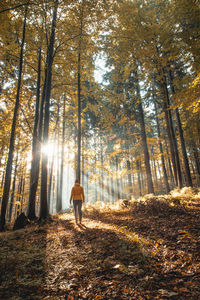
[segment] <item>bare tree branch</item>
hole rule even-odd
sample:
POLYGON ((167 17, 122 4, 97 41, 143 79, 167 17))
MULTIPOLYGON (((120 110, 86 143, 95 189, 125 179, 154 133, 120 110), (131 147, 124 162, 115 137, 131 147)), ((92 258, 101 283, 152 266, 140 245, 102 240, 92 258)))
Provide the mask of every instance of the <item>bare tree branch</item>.
POLYGON ((29 2, 25 2, 25 3, 17 5, 13 7, 8 8, 1 10, 0 9, 0 13, 6 12, 7 11, 14 10, 15 9, 29 4, 29 2))

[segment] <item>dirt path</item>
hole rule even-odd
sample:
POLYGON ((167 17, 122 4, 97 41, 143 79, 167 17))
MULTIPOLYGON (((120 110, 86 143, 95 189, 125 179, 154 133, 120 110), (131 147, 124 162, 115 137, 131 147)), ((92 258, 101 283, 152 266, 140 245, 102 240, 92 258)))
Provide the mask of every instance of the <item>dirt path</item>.
POLYGON ((0 239, 1 252, 0 257, 0 267, 1 271, 0 284, 0 299, 116 299, 200 299, 200 267, 199 246, 200 242, 199 233, 199 214, 190 212, 177 213, 166 215, 154 215, 126 209, 119 211, 102 213, 95 211, 85 213, 84 221, 82 226, 75 225, 72 214, 55 215, 50 223, 42 225, 33 224, 25 229, 1 234, 0 239))

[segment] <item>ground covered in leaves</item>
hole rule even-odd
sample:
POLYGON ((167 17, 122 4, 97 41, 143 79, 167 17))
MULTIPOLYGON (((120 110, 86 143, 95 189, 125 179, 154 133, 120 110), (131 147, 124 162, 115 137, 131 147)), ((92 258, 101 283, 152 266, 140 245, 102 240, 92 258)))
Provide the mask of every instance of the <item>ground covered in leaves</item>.
POLYGON ((34 223, 21 230, 0 233, 0 299, 45 299, 173 299, 200 299, 200 210, 200 198, 198 193, 190 190, 190 194, 179 193, 175 196, 170 195, 156 197, 152 195, 147 196, 136 202, 122 201, 120 206, 113 208, 107 206, 102 209, 95 206, 91 206, 84 210, 84 219, 82 225, 76 225, 72 214, 62 214, 53 216, 51 221, 44 224, 34 223))

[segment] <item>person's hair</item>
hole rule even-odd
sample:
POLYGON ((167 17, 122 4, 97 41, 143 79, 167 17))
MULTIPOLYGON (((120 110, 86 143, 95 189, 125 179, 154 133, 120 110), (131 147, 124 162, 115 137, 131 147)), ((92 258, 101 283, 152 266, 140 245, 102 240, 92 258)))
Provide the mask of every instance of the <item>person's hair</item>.
POLYGON ((79 183, 79 180, 77 179, 76 178, 75 183, 79 183))

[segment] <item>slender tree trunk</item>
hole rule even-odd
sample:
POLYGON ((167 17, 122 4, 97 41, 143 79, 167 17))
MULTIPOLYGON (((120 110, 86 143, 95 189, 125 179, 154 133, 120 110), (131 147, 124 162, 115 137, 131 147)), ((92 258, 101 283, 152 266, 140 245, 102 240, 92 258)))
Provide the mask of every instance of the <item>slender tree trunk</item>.
POLYGON ((39 48, 38 61, 38 67, 37 88, 36 99, 35 112, 35 116, 33 132, 32 153, 31 169, 30 180, 30 186, 29 199, 28 206, 27 217, 32 220, 36 218, 35 209, 35 201, 37 188, 38 184, 39 166, 39 162, 40 160, 38 156, 39 155, 38 150, 39 146, 38 143, 39 143, 38 138, 38 133, 39 113, 40 91, 41 65, 41 48, 39 48))
POLYGON ((137 175, 138 181, 139 191, 139 195, 142 196, 141 187, 140 171, 140 167, 139 162, 140 161, 136 160, 137 175))
POLYGON ((162 167, 164 179, 166 190, 168 194, 170 191, 170 190, 167 174, 164 158, 163 149, 161 141, 160 126, 158 118, 158 115, 156 103, 154 100, 154 104, 156 120, 157 132, 159 141, 159 145, 161 157, 162 167))
POLYGON ((22 179, 22 190, 21 194, 22 192, 21 205, 21 213, 23 211, 24 201, 24 197, 25 183, 25 174, 24 177, 22 179))
POLYGON ((83 21, 83 15, 84 1, 82 1, 81 9, 80 22, 80 32, 78 56, 78 150, 77 169, 76 176, 80 183, 81 177, 81 55, 82 39, 83 21))
POLYGON ((100 190, 101 194, 101 201, 104 201, 104 173, 103 168, 104 164, 103 153, 103 149, 101 139, 100 137, 100 146, 101 152, 100 152, 101 168, 100 174, 101 176, 101 184, 100 189, 101 191, 100 190))
MULTIPOLYGON (((52 22, 52 26, 50 39, 50 43, 48 47, 47 56, 47 77, 46 81, 45 100, 45 111, 44 122, 43 137, 43 141, 44 145, 48 143, 49 120, 49 109, 50 105, 51 87, 52 72, 53 56, 53 52, 55 36, 55 31, 57 14, 58 0, 56 0, 55 3, 53 14, 52 22)), ((45 218, 47 217, 48 213, 47 188, 48 166, 48 157, 47 153, 44 152, 42 156, 41 180, 40 206, 40 219, 45 218)))
POLYGON ((110 179, 111 185, 111 191, 110 195, 111 199, 111 202, 114 203, 114 183, 112 174, 110 179))
MULTIPOLYGON (((135 181, 134 168, 134 164, 135 163, 131 162, 131 167, 132 177, 132 181, 133 187, 135 185, 135 181)), ((133 192, 133 191, 132 190, 132 192, 133 192)))
POLYGON ((56 211, 57 213, 61 211, 62 209, 61 197, 60 180, 60 166, 59 151, 60 153, 59 149, 60 147, 59 130, 57 133, 57 175, 56 192, 57 196, 56 199, 56 211))
MULTIPOLYGON (((94 163, 94 167, 96 173, 97 171, 97 151, 96 138, 94 138, 94 148, 95 152, 94 163)), ((95 183, 95 203, 98 199, 98 194, 97 187, 97 183, 95 183)))
POLYGON ((87 170, 86 181, 86 195, 85 199, 86 197, 85 202, 89 202, 89 174, 87 170))
POLYGON ((195 165, 196 167, 197 181, 198 186, 200 182, 200 164, 199 155, 197 149, 196 143, 193 141, 192 142, 192 148, 194 159, 195 165))
POLYGON ((111 187, 111 196, 110 194, 111 198, 111 202, 114 203, 115 196, 114 185, 113 173, 114 175, 113 167, 113 163, 111 159, 110 163, 111 175, 110 181, 111 187))
MULTIPOLYGON (((36 194, 39 178, 40 166, 41 154, 42 136, 44 116, 44 109, 45 95, 47 80, 47 70, 45 66, 45 75, 40 104, 39 115, 38 135, 37 138, 36 147, 35 151, 36 155, 34 158, 34 175, 35 173, 34 180, 35 184, 31 187, 34 188, 31 193, 32 193, 31 199, 33 197, 33 195, 36 199, 36 194), (34 195, 34 191, 35 193, 35 197, 34 195)), ((31 203, 33 204, 30 203, 31 206, 27 216, 31 218, 29 219, 34 219, 34 208, 35 206, 33 202, 31 203)), ((38 208, 37 210, 37 215, 38 213, 38 208)))
MULTIPOLYGON (((5 170, 3 170, 3 174, 1 180, 1 188, 2 188, 4 184, 5 174, 5 170)), ((2 201, 2 197, 0 197, 0 205, 2 201)))
POLYGON ((116 193, 117 199, 120 199, 121 194, 120 191, 119 175, 118 173, 119 169, 119 160, 117 155, 116 158, 115 162, 116 174, 116 193))
POLYGON ((82 164, 81 169, 81 179, 83 188, 84 188, 85 178, 84 174, 85 166, 85 160, 84 145, 84 137, 82 137, 82 161, 81 166, 82 164))
MULTIPOLYGON (((184 138, 182 126, 180 116, 178 108, 175 109, 175 110, 178 127, 181 144, 182 153, 184 161, 185 169, 186 173, 186 177, 187 185, 192 187, 192 180, 190 172, 190 170, 187 153, 185 144, 185 140, 184 138)), ((169 79, 171 90, 173 95, 175 94, 175 90, 173 84, 173 79, 172 72, 169 72, 169 79)))
POLYGON ((154 173, 154 177, 155 185, 158 186, 158 178, 157 173, 156 162, 154 158, 154 149, 153 146, 151 150, 152 156, 152 166, 154 173))
POLYGON ((11 180, 12 166, 14 150, 15 142, 15 136, 16 126, 20 101, 20 91, 21 87, 22 71, 23 63, 24 45, 25 41, 26 23, 28 8, 28 4, 25 9, 25 14, 24 18, 23 29, 21 47, 20 55, 19 68, 16 98, 14 112, 12 123, 10 140, 8 157, 6 167, 6 169, 4 187, 3 193, 1 210, 0 225, 0 231, 4 231, 5 222, 5 218, 8 201, 10 188, 11 180))
POLYGON ((51 194, 52 188, 53 172, 54 168, 55 154, 56 140, 56 136, 57 132, 56 134, 57 127, 59 120, 59 108, 58 110, 57 118, 56 123, 56 125, 54 130, 53 147, 53 151, 50 164, 50 172, 49 176, 48 191, 48 206, 50 209, 51 201, 51 194))
MULTIPOLYGON (((128 186, 131 187, 132 187, 132 183, 131 172, 131 164, 129 159, 128 158, 126 162, 127 162, 128 177, 128 186)), ((133 192, 132 188, 130 188, 128 194, 128 198, 131 199, 131 195, 133 192)))
POLYGON ((162 86, 164 95, 164 99, 163 103, 165 116, 166 122, 167 132, 169 141, 171 156, 174 173, 174 175, 175 181, 177 186, 182 187, 182 181, 180 163, 178 153, 177 144, 172 121, 171 112, 169 108, 169 96, 167 87, 166 80, 165 76, 163 74, 163 81, 162 86))
POLYGON ((51 199, 52 183, 53 176, 54 160, 54 151, 53 151, 51 164, 50 165, 49 181, 48 186, 48 204, 49 210, 50 212, 51 203, 51 199))
POLYGON ((180 116, 178 108, 177 107, 175 111, 176 115, 177 121, 179 133, 180 137, 182 153, 183 157, 184 163, 186 174, 186 180, 187 186, 193 186, 192 181, 190 170, 188 158, 185 144, 185 140, 184 138, 182 126, 180 118, 180 116))
POLYGON ((17 155, 15 163, 14 177, 13 178, 12 191, 10 200, 9 215, 8 214, 9 221, 11 221, 12 215, 13 206, 14 200, 15 189, 16 183, 17 167, 18 161, 18 152, 17 155))
POLYGON ((18 192, 17 201, 21 204, 17 204, 17 215, 18 217, 21 211, 22 201, 22 196, 23 180, 23 173, 18 183, 18 187, 17 194, 18 192))
POLYGON ((64 97, 63 112, 62 129, 62 143, 61 158, 61 162, 60 179, 60 189, 61 205, 61 210, 62 208, 62 204, 63 188, 63 184, 64 168, 64 156, 65 140, 65 99, 64 97))
POLYGON ((154 189, 153 184, 151 171, 150 164, 150 160, 148 148, 147 144, 146 129, 145 130, 144 114, 141 100, 140 89, 139 84, 137 76, 137 71, 136 73, 136 88, 137 96, 138 100, 139 118, 141 133, 142 144, 144 153, 144 157, 146 173, 147 179, 148 193, 154 193, 154 189))

